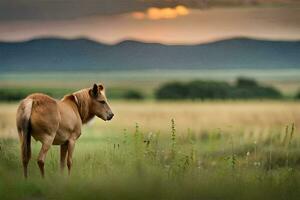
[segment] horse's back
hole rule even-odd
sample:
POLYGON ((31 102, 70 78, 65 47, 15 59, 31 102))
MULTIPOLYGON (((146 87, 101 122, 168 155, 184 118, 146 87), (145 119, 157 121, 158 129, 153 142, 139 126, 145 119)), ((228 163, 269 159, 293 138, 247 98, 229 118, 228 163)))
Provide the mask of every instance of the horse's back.
POLYGON ((43 94, 37 93, 35 94, 30 95, 25 99, 32 99, 32 107, 30 120, 31 126, 31 133, 33 137, 37 140, 43 140, 44 137, 47 137, 47 135, 52 136, 55 134, 59 126, 60 119, 60 115, 57 101, 51 97, 50 96, 43 94))

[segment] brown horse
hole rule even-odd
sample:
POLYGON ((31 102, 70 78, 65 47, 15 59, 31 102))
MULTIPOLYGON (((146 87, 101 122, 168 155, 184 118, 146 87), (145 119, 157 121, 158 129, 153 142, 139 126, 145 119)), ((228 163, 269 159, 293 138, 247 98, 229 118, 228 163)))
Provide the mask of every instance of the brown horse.
POLYGON ((21 144, 22 160, 25 179, 27 176, 27 168, 31 155, 31 136, 43 144, 39 153, 37 162, 42 176, 44 178, 44 163, 47 152, 50 149, 51 145, 60 145, 60 162, 61 170, 63 171, 67 156, 67 163, 69 175, 72 164, 72 156, 76 140, 78 139, 81 134, 81 127, 95 116, 96 116, 104 120, 111 120, 114 115, 111 110, 106 98, 104 86, 102 84, 98 85, 94 84, 92 88, 87 88, 66 96, 60 100, 56 100, 44 94, 32 94, 22 100, 18 108, 16 117, 17 127, 21 144))

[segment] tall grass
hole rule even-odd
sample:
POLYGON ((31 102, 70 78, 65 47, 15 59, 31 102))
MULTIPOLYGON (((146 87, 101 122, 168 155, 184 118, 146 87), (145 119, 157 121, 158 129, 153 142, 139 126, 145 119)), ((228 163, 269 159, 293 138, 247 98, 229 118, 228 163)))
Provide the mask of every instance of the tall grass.
MULTIPOLYGON (((243 132, 239 135, 225 134, 221 137, 210 137, 204 140, 197 136, 193 138, 193 142, 185 136, 176 136, 175 128, 176 124, 172 119, 170 134, 161 135, 142 132, 136 124, 134 132, 126 131, 122 133, 93 135, 94 128, 86 128, 87 135, 79 140, 74 155, 74 170, 69 178, 66 174, 61 176, 58 169, 59 152, 57 147, 52 147, 46 159, 46 180, 41 180, 37 165, 34 159, 30 163, 30 172, 28 181, 23 181, 19 151, 19 145, 17 141, 12 139, 0 139, 0 189, 0 199, 80 199, 84 198, 95 199, 195 199, 203 198, 210 199, 296 199, 300 193, 300 175, 298 171, 299 166, 300 150, 290 141, 288 167, 282 160, 286 160, 285 147, 279 140, 280 137, 274 137, 272 157, 272 171, 268 165, 270 144, 255 143, 243 140, 243 132), (213 147, 223 145, 223 149, 213 147)), ((33 147, 33 158, 37 156, 40 145, 34 142, 33 147)))
MULTIPOLYGON (((214 103, 199 105, 194 103, 180 104, 168 104, 171 114, 166 114, 164 104, 151 104, 134 105, 130 103, 122 106, 117 103, 117 113, 121 115, 122 121, 116 116, 116 120, 108 124, 98 122, 85 126, 75 148, 72 173, 70 177, 65 173, 61 176, 59 168, 59 147, 53 146, 46 157, 46 180, 41 179, 36 161, 37 154, 41 146, 38 142, 32 141, 33 155, 29 165, 29 178, 26 182, 23 178, 19 142, 15 137, 7 137, 0 140, 0 199, 175 199, 250 199, 285 199, 294 200, 299 199, 300 191, 300 162, 299 135, 296 128, 299 122, 297 105, 293 104, 284 105, 260 104, 256 107, 251 104, 243 104, 249 108, 239 107, 239 102, 229 106, 214 103), (255 117, 258 125, 253 127, 255 117), (204 114, 206 118, 195 118, 204 114), (226 126, 236 121, 235 125, 226 126), (291 124, 285 129, 287 123, 291 124), (245 116, 245 110, 249 111, 245 116), (159 124, 152 126, 154 122, 159 124)), ((14 126, 13 120, 15 105, 5 104, 0 111, 1 121, 1 135, 6 136, 14 126)))

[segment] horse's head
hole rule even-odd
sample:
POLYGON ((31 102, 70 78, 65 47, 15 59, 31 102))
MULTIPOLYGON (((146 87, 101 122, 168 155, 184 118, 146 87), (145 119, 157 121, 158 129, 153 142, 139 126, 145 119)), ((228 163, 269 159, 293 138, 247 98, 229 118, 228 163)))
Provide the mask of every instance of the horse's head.
POLYGON ((96 85, 98 84, 94 84, 92 88, 89 90, 89 94, 91 98, 91 105, 90 109, 93 114, 102 119, 105 121, 107 120, 111 120, 112 119, 114 115, 110 107, 105 94, 105 89, 103 85, 102 84, 96 85))

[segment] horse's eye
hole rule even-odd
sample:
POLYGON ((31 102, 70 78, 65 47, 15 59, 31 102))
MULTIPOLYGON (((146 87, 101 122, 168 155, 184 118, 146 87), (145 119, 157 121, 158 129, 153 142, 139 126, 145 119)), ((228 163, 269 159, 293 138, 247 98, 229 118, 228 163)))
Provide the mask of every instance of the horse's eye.
POLYGON ((98 101, 102 104, 105 104, 107 102, 103 101, 98 101))

